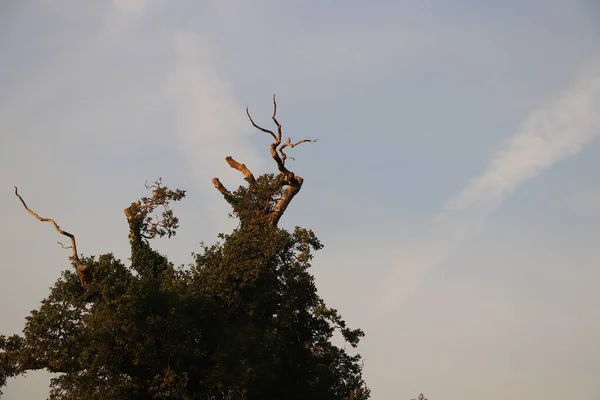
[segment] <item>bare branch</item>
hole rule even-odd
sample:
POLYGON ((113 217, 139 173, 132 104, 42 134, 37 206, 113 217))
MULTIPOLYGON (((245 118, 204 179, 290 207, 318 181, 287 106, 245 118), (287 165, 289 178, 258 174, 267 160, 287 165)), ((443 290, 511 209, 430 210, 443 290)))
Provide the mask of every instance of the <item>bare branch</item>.
POLYGON ((66 247, 61 244, 64 248, 72 248, 72 254, 70 258, 75 262, 77 271, 82 287, 84 287, 92 280, 87 266, 82 263, 78 256, 75 237, 74 235, 61 229, 53 219, 39 216, 36 212, 30 209, 26 204, 23 198, 19 195, 17 186, 15 186, 15 194, 19 199, 26 210, 37 219, 42 222, 47 222, 51 223, 57 232, 71 239, 71 246, 66 247))
POLYGON ((301 140, 295 143, 291 143, 291 138, 288 137, 288 138, 285 143, 284 143, 280 146, 279 146, 278 150, 281 155, 282 160, 285 164, 285 160, 289 158, 294 159, 295 158, 289 157, 288 157, 286 153, 283 150, 284 148, 289 147, 293 148, 303 143, 312 143, 317 142, 317 139, 311 140, 312 139, 307 139, 301 140))
POLYGON ((231 192, 228 191, 223 185, 217 177, 216 177, 212 179, 212 182, 216 189, 223 195, 227 197, 228 196, 232 196, 231 192))
POLYGON ((301 140, 293 144, 290 144, 290 148, 291 146, 292 148, 302 143, 313 143, 317 142, 318 139, 303 139, 305 140, 301 140))
POLYGON ((70 246, 66 246, 62 243, 58 241, 56 242, 64 249, 71 249, 74 247, 70 246))
POLYGON ((262 131, 271 135, 276 142, 277 140, 277 138, 273 131, 266 129, 256 124, 253 120, 249 112, 248 107, 246 107, 246 112, 249 119, 253 126, 258 129, 262 131))
POLYGON ((230 156, 225 159, 229 166, 239 171, 245 176, 245 180, 249 183, 251 184, 255 182, 255 178, 251 171, 247 168, 245 164, 240 163, 235 160, 230 156))

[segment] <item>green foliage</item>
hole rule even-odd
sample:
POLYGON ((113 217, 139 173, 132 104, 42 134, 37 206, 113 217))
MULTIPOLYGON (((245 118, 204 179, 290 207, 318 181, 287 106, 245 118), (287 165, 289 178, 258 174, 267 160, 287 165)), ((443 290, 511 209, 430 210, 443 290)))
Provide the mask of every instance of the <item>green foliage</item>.
POLYGON ((277 203, 282 198, 285 182, 282 175, 265 174, 258 177, 253 184, 246 186, 241 186, 234 192, 230 196, 226 196, 227 202, 232 206, 233 212, 231 216, 239 219, 241 228, 245 228, 251 225, 261 225, 265 223, 268 216, 275 208, 277 203))
POLYGON ((337 329, 348 344, 355 348, 363 334, 361 330, 349 328, 336 310, 327 307, 317 293, 313 276, 308 272, 314 252, 323 246, 312 231, 297 227, 292 233, 272 225, 264 217, 274 207, 283 189, 278 177, 264 174, 251 187, 242 187, 227 198, 241 223, 232 233, 220 235, 220 242, 203 248, 189 267, 175 268, 166 258, 152 249, 148 240, 157 236, 174 236, 178 221, 168 206, 169 202, 182 200, 186 192, 165 188, 159 182, 152 186, 153 196, 132 204, 126 211, 130 228, 131 266, 126 266, 110 254, 83 259, 94 279, 83 291, 76 273, 65 271, 40 307, 28 316, 22 336, 0 337, 0 387, 11 377, 33 369, 44 369, 61 374, 51 382, 50 399, 368 399, 370 394, 361 376, 361 356, 349 354, 331 342, 337 329), (156 207, 164 207, 163 217, 151 217, 156 207))

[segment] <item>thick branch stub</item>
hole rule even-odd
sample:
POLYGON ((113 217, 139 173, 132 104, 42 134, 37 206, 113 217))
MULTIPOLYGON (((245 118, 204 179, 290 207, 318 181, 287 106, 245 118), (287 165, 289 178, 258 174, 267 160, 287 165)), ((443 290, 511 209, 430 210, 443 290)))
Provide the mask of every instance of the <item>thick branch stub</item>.
POLYGON ((212 179, 212 182, 215 187, 222 195, 226 196, 230 196, 232 195, 223 185, 217 177, 216 177, 212 179))
POLYGON ((255 178, 251 171, 247 168, 245 164, 240 163, 235 160, 230 156, 225 159, 229 166, 239 171, 245 176, 245 180, 250 184, 255 183, 255 178))
POLYGON ((25 209, 38 220, 42 222, 47 222, 51 223, 57 232, 71 239, 71 246, 65 246, 60 243, 63 248, 72 249, 72 255, 69 257, 76 263, 76 270, 83 288, 91 282, 91 275, 87 266, 82 263, 78 255, 77 250, 75 236, 72 234, 61 229, 53 219, 42 217, 28 207, 23 199, 18 192, 17 186, 15 186, 15 194, 19 199, 25 209))

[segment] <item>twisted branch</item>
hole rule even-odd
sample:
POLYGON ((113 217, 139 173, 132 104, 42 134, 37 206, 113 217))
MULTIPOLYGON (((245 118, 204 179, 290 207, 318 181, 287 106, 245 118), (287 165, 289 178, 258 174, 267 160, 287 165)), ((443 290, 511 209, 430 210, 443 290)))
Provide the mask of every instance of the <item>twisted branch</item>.
POLYGON ((41 217, 27 206, 24 200, 18 192, 17 186, 15 186, 15 194, 19 199, 25 209, 38 220, 42 222, 47 222, 51 223, 57 232, 71 239, 71 246, 65 246, 58 242, 63 248, 72 249, 72 254, 69 258, 74 261, 76 265, 76 270, 79 277, 82 287, 84 287, 91 282, 91 275, 87 266, 82 263, 78 255, 77 250, 75 236, 67 231, 62 230, 54 220, 50 218, 41 217))
POLYGON ((289 158, 283 150, 287 147, 291 147, 292 148, 303 143, 313 143, 317 141, 317 139, 312 140, 308 139, 301 140, 293 144, 290 137, 286 142, 282 144, 282 126, 277 119, 277 107, 276 96, 273 94, 273 110, 272 119, 277 127, 277 135, 271 130, 265 128, 255 123, 250 114, 248 107, 246 107, 246 113, 252 125, 259 130, 269 134, 275 141, 270 146, 271 155, 277 164, 279 171, 285 175, 287 179, 293 179, 293 174, 285 166, 286 159, 289 158))
POLYGON ((286 158, 289 158, 293 160, 295 158, 289 157, 284 153, 283 149, 287 147, 289 147, 293 148, 303 143, 313 143, 317 142, 317 139, 312 140, 308 139, 301 140, 295 143, 291 143, 291 138, 288 137, 288 138, 285 143, 282 144, 278 149, 278 150, 281 155, 283 163, 285 163, 286 158))
MULTIPOLYGON (((249 112, 249 110, 247 106, 246 109, 246 113, 252 125, 256 128, 262 131, 271 135, 276 142, 281 140, 279 134, 279 140, 278 138, 274 133, 273 131, 269 130, 258 125, 254 122, 249 112)), ((280 127, 276 119, 276 108, 275 95, 274 98, 274 112, 272 117, 278 127, 279 129, 280 127)))

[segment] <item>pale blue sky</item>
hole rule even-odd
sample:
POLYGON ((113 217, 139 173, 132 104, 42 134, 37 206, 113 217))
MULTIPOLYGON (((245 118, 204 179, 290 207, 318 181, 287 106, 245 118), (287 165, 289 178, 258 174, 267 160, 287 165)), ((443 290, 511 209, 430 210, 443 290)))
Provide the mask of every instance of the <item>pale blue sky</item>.
MULTIPOLYGON (((539 0, 486 3, 478 1, 206 1, 124 0, 87 2, 5 1, 0 6, 0 216, 5 225, 0 234, 0 332, 8 335, 21 331, 26 313, 35 308, 69 261, 54 232, 25 213, 12 192, 15 183, 35 211, 56 218, 62 227, 76 234, 83 254, 113 252, 122 259, 128 258, 127 226, 121 210, 144 193, 143 182, 161 176, 166 184, 188 189, 188 198, 176 209, 183 223, 175 240, 155 243, 177 263, 189 263, 199 241, 213 242, 217 233, 231 229, 227 206, 209 180, 218 175, 228 188, 244 182, 222 159, 230 154, 258 173, 274 170, 268 156, 268 137, 247 124, 243 106, 249 106, 258 123, 269 124, 271 93, 278 93, 280 121, 292 139, 319 138, 318 143, 294 148, 293 170, 305 178, 304 187, 281 222, 286 228, 298 224, 314 229, 327 247, 316 255, 313 271, 322 297, 367 334, 359 350, 365 356, 365 376, 375 399, 410 399, 422 391, 432 400, 502 400, 520 397, 552 399, 600 397, 600 328, 598 280, 600 225, 600 63, 600 5, 593 1, 539 0)), ((44 398, 50 378, 43 372, 12 380, 5 389, 5 399, 44 398)))

